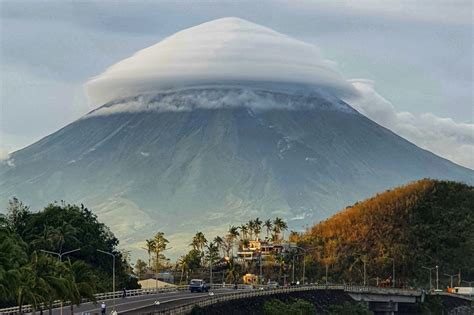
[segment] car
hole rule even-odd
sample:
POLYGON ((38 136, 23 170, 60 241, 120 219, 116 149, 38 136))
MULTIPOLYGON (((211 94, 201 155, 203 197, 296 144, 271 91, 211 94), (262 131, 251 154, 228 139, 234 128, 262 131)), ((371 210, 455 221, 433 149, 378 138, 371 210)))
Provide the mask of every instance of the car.
POLYGON ((269 281, 267 285, 268 288, 271 289, 278 288, 279 286, 278 282, 274 281, 269 281))
POLYGON ((200 279, 193 279, 190 281, 189 288, 190 292, 209 292, 210 287, 204 280, 200 279))

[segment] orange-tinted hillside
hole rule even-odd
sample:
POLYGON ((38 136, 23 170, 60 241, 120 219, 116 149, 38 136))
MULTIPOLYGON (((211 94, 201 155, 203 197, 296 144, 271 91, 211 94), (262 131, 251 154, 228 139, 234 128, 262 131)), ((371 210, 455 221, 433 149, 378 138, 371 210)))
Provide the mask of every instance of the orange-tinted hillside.
POLYGON ((300 243, 311 250, 311 259, 307 258, 309 263, 313 262, 313 271, 317 279, 323 277, 324 264, 329 266, 332 281, 360 282, 363 274, 363 262, 366 262, 367 272, 372 284, 379 278, 379 282, 392 276, 393 258, 395 262, 397 285, 414 285, 423 284, 429 280, 429 273, 422 266, 432 267, 438 265, 442 283, 448 283, 444 274, 452 274, 460 272, 463 279, 474 278, 474 188, 462 183, 424 179, 383 193, 347 208, 328 219, 314 226, 300 237, 300 243))

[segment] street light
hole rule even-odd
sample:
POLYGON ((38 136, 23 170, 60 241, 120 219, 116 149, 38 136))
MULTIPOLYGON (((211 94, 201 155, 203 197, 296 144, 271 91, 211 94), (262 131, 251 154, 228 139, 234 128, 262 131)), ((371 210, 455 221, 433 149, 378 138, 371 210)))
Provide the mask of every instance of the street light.
MULTIPOLYGON (((80 250, 80 248, 78 248, 73 250, 64 252, 63 253, 59 252, 54 252, 46 250, 39 249, 42 251, 42 252, 58 256, 60 262, 62 262, 62 258, 63 256, 80 250)), ((60 314, 62 315, 63 313, 63 302, 61 299, 60 304, 60 314)))
POLYGON ((437 268, 435 267, 431 267, 433 268, 422 266, 423 269, 429 270, 429 288, 430 292, 432 289, 432 284, 431 271, 437 268))
MULTIPOLYGON (((159 263, 157 260, 156 265, 157 269, 155 271, 155 291, 158 296, 158 278, 157 280, 158 273, 157 275, 158 263, 159 263)), ((160 251, 160 253, 173 248, 174 247, 168 247, 170 248, 166 248, 160 251)), ((158 255, 157 258, 158 260, 158 255)))
POLYGON ((459 274, 451 274, 453 275, 447 274, 443 274, 445 275, 449 277, 450 277, 450 288, 453 288, 453 278, 459 274))
POLYGON ((439 290, 439 285, 438 287, 439 283, 439 278, 438 273, 439 275, 438 271, 439 273, 439 266, 437 265, 435 266, 436 270, 436 290, 439 290))
POLYGON ((395 260, 396 259, 392 258, 389 257, 390 260, 392 260, 392 288, 395 288, 395 282, 396 284, 395 277, 395 260))
POLYGON ((102 251, 104 250, 97 249, 98 252, 109 255, 113 257, 113 313, 115 313, 115 289, 116 291, 115 282, 115 259, 116 255, 110 252, 102 251))
MULTIPOLYGON (((299 249, 303 250, 304 254, 303 255, 303 273, 302 280, 303 286, 305 283, 305 258, 307 253, 309 249, 313 249, 312 248, 306 249, 302 247, 296 246, 293 247, 299 249)), ((294 263, 293 264, 293 282, 294 280, 294 263)), ((294 262, 294 257, 293 256, 293 260, 294 262)))
POLYGON ((361 261, 363 262, 363 283, 364 287, 365 287, 367 283, 366 278, 366 270, 367 256, 364 254, 355 254, 360 258, 362 257, 361 261))

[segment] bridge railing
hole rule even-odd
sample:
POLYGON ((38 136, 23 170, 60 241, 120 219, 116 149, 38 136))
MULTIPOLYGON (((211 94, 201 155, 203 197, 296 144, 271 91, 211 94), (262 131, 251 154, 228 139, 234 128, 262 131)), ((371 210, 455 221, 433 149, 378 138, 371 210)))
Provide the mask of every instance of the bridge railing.
MULTIPOLYGON (((170 285, 170 286, 154 288, 126 290, 126 297, 135 296, 140 296, 160 293, 164 293, 178 291, 188 290, 188 285, 170 285)), ((94 294, 96 301, 101 301, 108 300, 116 298, 121 298, 123 295, 123 291, 117 291, 113 292, 107 292, 94 294)), ((19 306, 13 306, 15 307, 4 308, 0 309, 0 315, 19 314, 19 306)), ((34 311, 33 305, 22 305, 22 313, 30 313, 34 311)), ((61 301, 57 300, 52 303, 52 308, 57 308, 61 306, 61 301)), ((213 284, 212 287, 214 289, 221 288, 224 286, 221 284, 213 284)), ((48 305, 42 303, 41 308, 44 310, 48 309, 48 305)), ((62 305, 66 306, 70 305, 70 301, 64 301, 62 305)), ((81 303, 91 302, 87 299, 83 299, 81 303)), ((229 287, 231 285, 226 285, 229 287)))
MULTIPOLYGON (((256 290, 243 292, 238 290, 229 296, 240 295, 249 292, 249 294, 257 294, 263 290, 267 294, 274 294, 278 292, 285 292, 311 290, 319 289, 320 290, 326 289, 335 290, 344 290, 347 292, 356 293, 389 294, 415 296, 421 295, 421 291, 417 290, 413 290, 393 288, 385 288, 365 286, 339 285, 305 285, 275 288, 271 289, 264 285, 256 286, 256 290)), ((188 290, 188 285, 182 285, 178 286, 174 286, 155 288, 128 290, 126 292, 126 296, 138 296, 161 293, 171 292, 184 290, 188 290)), ((123 291, 118 291, 114 292, 110 292, 95 294, 95 299, 98 301, 103 301, 122 297, 123 291)), ((0 315, 19 314, 19 306, 1 309, 0 310, 0 315)), ((22 312, 30 313, 34 310, 32 305, 26 305, 22 307, 22 312)), ((232 284, 222 285, 224 284, 213 284, 211 288, 215 289, 224 287, 233 288, 232 284)), ((54 309, 61 306, 60 301, 55 301, 52 305, 54 309)), ((245 285, 239 285, 237 289, 246 289, 249 287, 245 285)), ((69 302, 63 302, 63 306, 71 305, 69 302)), ((43 310, 47 309, 47 305, 42 305, 43 310)), ((91 301, 84 299, 83 303, 91 301)))

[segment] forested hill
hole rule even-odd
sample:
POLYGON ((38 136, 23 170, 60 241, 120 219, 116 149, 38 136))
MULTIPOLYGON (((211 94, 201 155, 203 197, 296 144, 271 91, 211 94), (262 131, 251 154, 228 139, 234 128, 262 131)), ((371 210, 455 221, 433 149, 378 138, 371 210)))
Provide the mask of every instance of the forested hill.
MULTIPOLYGON (((377 277, 382 280, 391 277, 394 257, 395 263, 397 285, 425 285, 429 279, 429 271, 422 268, 439 266, 440 286, 445 288, 450 279, 444 274, 454 274, 460 271, 462 279, 470 280, 474 279, 474 187, 456 182, 424 179, 385 192, 347 208, 328 219, 314 226, 299 238, 303 246, 312 248, 313 259, 323 265, 328 264, 334 279, 349 281, 361 281, 364 260, 366 262, 368 277, 373 279, 377 277)), ((458 285, 456 276, 454 285, 458 285)))

